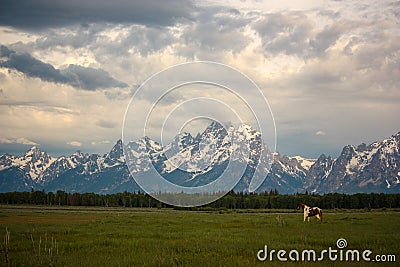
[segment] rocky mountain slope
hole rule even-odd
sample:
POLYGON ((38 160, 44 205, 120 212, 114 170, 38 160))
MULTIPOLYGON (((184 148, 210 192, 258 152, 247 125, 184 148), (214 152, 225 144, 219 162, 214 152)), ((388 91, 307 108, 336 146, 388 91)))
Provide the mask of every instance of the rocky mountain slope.
MULTIPOLYGON (((244 172, 234 190, 247 192, 254 172, 267 176, 257 191, 268 191, 276 189, 281 193, 311 192, 316 193, 342 192, 346 193, 369 192, 400 192, 400 132, 382 141, 368 145, 362 144, 357 147, 350 145, 344 147, 342 152, 338 158, 333 158, 322 155, 316 160, 305 159, 299 156, 290 157, 274 153, 273 159, 262 153, 260 133, 245 124, 236 129, 231 128, 227 130, 217 123, 212 123, 206 130, 194 137, 187 133, 180 134, 169 144, 164 147, 147 137, 128 143, 125 148, 128 153, 128 160, 133 175, 144 175, 150 168, 147 158, 151 157, 151 163, 163 177, 173 183, 184 186, 201 186, 212 182, 226 169, 229 159, 246 165, 244 172), (236 145, 241 142, 247 142, 249 150, 236 145), (269 173, 267 167, 272 164, 269 173)), ((35 146, 21 156, 4 154, 0 158, 0 191, 5 192, 43 189, 49 191, 112 193, 126 191, 137 191, 142 190, 130 176, 123 152, 123 144, 120 139, 108 154, 103 155, 89 154, 78 151, 71 155, 54 158, 35 146)), ((235 176, 234 171, 230 175, 235 176)))

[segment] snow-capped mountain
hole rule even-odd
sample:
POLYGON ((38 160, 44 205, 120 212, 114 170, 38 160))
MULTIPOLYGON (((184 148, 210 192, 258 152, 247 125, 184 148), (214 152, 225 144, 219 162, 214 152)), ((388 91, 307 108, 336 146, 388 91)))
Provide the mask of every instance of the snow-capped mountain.
POLYGON ((275 153, 274 157, 274 161, 271 167, 270 173, 269 173, 261 186, 257 191, 268 191, 276 189, 281 193, 293 193, 300 192, 304 191, 303 187, 306 182, 308 171, 308 165, 302 161, 309 161, 300 157, 288 157, 284 155, 282 157, 279 153, 275 153))
POLYGON ((32 189, 44 189, 47 191, 53 191, 62 190, 72 192, 94 192, 103 193, 124 191, 123 185, 129 191, 136 191, 140 189, 133 183, 125 164, 122 147, 122 141, 118 141, 111 151, 103 156, 85 153, 78 151, 67 157, 63 156, 56 158, 50 157, 44 152, 40 151, 37 147, 33 147, 22 156, 19 157, 7 154, 0 157, 0 192, 17 191, 28 191, 32 189))
POLYGON ((23 156, 19 157, 14 156, 6 154, 0 157, 0 170, 3 170, 13 166, 17 167, 27 174, 32 180, 39 180, 40 176, 56 159, 51 157, 45 152, 40 151, 36 146, 34 146, 26 152, 23 156))
POLYGON ((245 179, 251 177, 260 158, 265 161, 260 161, 260 169, 267 169, 269 163, 267 157, 261 158, 261 134, 247 125, 243 125, 236 129, 232 127, 226 129, 221 125, 217 123, 211 123, 203 132, 194 137, 187 133, 182 133, 176 136, 172 142, 164 147, 146 137, 136 142, 129 143, 126 147, 128 165, 133 173, 140 173, 140 175, 145 176, 152 164, 157 171, 167 180, 177 185, 190 187, 206 185, 215 180, 225 171, 233 177, 239 175, 234 171, 238 170, 237 166, 242 166, 246 165, 242 170, 244 173, 243 178, 245 183, 240 185, 243 191, 249 185, 250 179, 245 179), (227 168, 229 161, 234 162, 233 168, 227 168), (146 159, 151 158, 151 163, 146 159))
POLYGON ((308 171, 310 168, 316 161, 315 159, 310 159, 304 158, 300 156, 292 156, 294 157, 290 157, 290 159, 296 159, 296 160, 300 165, 303 169, 308 171))
MULTIPOLYGON (((145 175, 151 168, 150 164, 169 181, 182 186, 199 186, 207 184, 216 179, 227 167, 229 159, 247 165, 234 191, 248 191, 254 172, 266 178, 257 190, 259 192, 277 189, 280 193, 313 192, 317 193, 338 192, 350 193, 363 192, 400 192, 400 133, 370 145, 361 144, 357 147, 350 145, 344 147, 340 156, 336 159, 322 155, 317 159, 306 159, 299 156, 290 157, 274 153, 272 159, 262 148, 261 134, 247 125, 242 125, 236 129, 232 127, 226 129, 217 123, 212 123, 205 130, 194 137, 188 133, 181 133, 169 144, 163 146, 147 137, 124 144, 120 139, 106 155, 89 154, 78 151, 69 156, 52 157, 35 146, 30 149, 21 157, 7 154, 0 156, 0 192, 32 190, 31 188, 52 191, 111 193, 126 191, 142 191, 132 178, 128 169, 128 164, 133 175, 145 175), (128 158, 123 157, 125 151, 128 158)), ((228 174, 232 176, 238 175, 235 170, 228 174)))
POLYGON ((362 144, 357 147, 350 145, 344 147, 340 156, 336 159, 328 158, 323 155, 319 158, 315 164, 310 167, 308 178, 308 182, 305 187, 311 191, 320 193, 325 192, 341 192, 345 193, 358 192, 400 192, 400 133, 398 133, 380 142, 375 142, 370 145, 362 144))

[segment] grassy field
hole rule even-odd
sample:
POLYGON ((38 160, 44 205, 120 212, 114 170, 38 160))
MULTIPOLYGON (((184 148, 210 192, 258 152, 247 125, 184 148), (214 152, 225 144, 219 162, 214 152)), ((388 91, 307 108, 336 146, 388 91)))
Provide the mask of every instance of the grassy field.
MULTIPOLYGON (((323 263, 297 262, 289 261, 285 263, 279 262, 275 256, 273 261, 259 262, 256 253, 266 245, 271 249, 297 250, 312 249, 319 252, 330 247, 336 249, 337 238, 345 238, 348 243, 347 249, 372 250, 371 259, 377 254, 393 254, 399 257, 400 243, 400 212, 390 211, 351 212, 347 211, 325 211, 323 223, 303 223, 301 212, 295 213, 291 210, 286 213, 267 213, 261 210, 241 212, 226 211, 201 212, 154 209, 90 208, 10 206, 0 206, 0 225, 2 262, 5 266, 5 257, 8 257, 10 266, 192 266, 307 266, 311 265, 334 266, 382 266, 372 262, 330 262, 327 256, 323 263), (7 231, 9 235, 9 240, 7 245, 7 231)), ((396 266, 396 263, 386 262, 383 266, 396 266)), ((399 267, 400 258, 396 259, 399 267)))

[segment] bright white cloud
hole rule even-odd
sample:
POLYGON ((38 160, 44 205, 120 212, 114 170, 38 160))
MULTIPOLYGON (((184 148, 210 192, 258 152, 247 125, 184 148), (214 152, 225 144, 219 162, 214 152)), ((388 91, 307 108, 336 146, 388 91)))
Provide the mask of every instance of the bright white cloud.
POLYGON ((111 141, 107 140, 101 140, 99 141, 93 141, 90 143, 94 146, 99 145, 108 145, 112 143, 111 141))
POLYGON ((0 143, 7 144, 14 144, 31 145, 38 145, 37 143, 28 139, 22 137, 20 138, 10 138, 0 137, 0 143))
POLYGON ((82 143, 77 141, 71 141, 66 143, 69 145, 75 147, 81 147, 82 145, 82 143))

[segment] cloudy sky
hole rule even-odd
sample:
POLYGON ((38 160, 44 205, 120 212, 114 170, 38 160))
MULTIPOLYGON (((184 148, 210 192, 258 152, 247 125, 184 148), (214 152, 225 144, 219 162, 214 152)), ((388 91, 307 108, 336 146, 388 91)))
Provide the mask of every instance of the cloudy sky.
POLYGON ((86 1, 2 0, 0 11, 0 153, 21 153, 35 144, 54 155, 67 154, 79 149, 87 152, 106 153, 120 137, 123 117, 130 98, 139 85, 152 75, 175 64, 199 60, 216 61, 239 69, 258 85, 268 100, 275 118, 278 142, 277 150, 284 154, 317 157, 322 153, 337 156, 345 144, 370 143, 400 132, 400 1, 327 1, 319 0, 297 1, 247 1, 233 0, 216 3, 212 1, 164 1, 90 0, 86 1))

